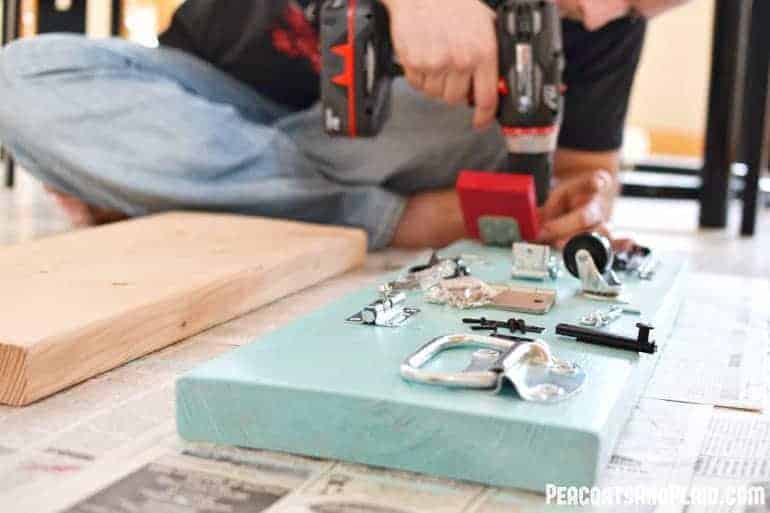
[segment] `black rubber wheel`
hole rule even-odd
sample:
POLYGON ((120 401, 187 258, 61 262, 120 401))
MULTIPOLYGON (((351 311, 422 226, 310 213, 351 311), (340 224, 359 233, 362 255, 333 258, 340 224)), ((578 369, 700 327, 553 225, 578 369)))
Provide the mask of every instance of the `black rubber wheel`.
POLYGON ((572 238, 566 245, 563 252, 564 263, 568 270, 574 277, 579 278, 576 257, 577 252, 582 249, 587 250, 592 257, 597 268, 602 274, 611 268, 613 257, 610 241, 605 237, 596 233, 583 233, 572 238))

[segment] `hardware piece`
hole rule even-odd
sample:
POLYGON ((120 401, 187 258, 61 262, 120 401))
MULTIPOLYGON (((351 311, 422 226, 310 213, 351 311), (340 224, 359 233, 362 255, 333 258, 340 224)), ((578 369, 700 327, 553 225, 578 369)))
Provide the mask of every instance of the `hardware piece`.
POLYGON ((466 318, 462 319, 462 323, 475 325, 470 329, 477 330, 488 330, 507 329, 512 333, 520 332, 524 334, 529 333, 535 333, 539 334, 543 332, 545 328, 537 326, 528 325, 524 319, 511 318, 505 321, 497 321, 482 317, 480 318, 466 318))
POLYGON ((611 300, 621 300, 620 296, 623 290, 623 284, 619 281, 612 268, 613 259, 614 255, 609 240, 605 237, 596 233, 586 233, 573 237, 565 246, 563 254, 565 266, 572 275, 581 280, 583 294, 594 299, 611 300))
POLYGON ((657 346, 654 341, 649 340, 650 333, 653 327, 643 323, 637 323, 636 325, 639 331, 636 339, 621 336, 608 332, 567 324, 559 324, 556 328, 556 334, 577 339, 577 341, 609 347, 640 352, 654 354, 657 350, 657 346))
POLYGON ((598 327, 604 327, 614 322, 622 316, 624 310, 619 306, 612 306, 607 310, 596 310, 580 318, 580 324, 585 326, 598 327))
POLYGON ((617 271, 624 271, 630 274, 634 274, 643 280, 651 280, 660 264, 660 260, 656 258, 652 250, 648 247, 638 245, 634 245, 630 250, 616 254, 613 263, 613 269, 617 271))
POLYGON ((395 294, 386 296, 366 306, 362 310, 346 319, 347 322, 384 327, 399 327, 406 323, 410 318, 420 312, 420 309, 404 306, 406 299, 406 293, 400 292, 395 294))
POLYGON ((526 401, 550 403, 566 399, 580 391, 587 376, 577 364, 560 360, 553 356, 549 346, 544 341, 516 342, 472 334, 456 334, 438 337, 422 347, 404 361, 401 366, 401 375, 404 380, 425 384, 459 388, 501 390, 505 381, 509 381, 516 389, 520 397, 526 401), (466 347, 475 347, 481 349, 474 353, 468 367, 462 372, 442 372, 425 370, 424 366, 444 351, 466 347))
POLYGON ((558 260, 552 255, 548 246, 536 244, 517 242, 512 245, 513 264, 512 269, 512 275, 514 278, 538 280, 555 279, 558 277, 558 260))

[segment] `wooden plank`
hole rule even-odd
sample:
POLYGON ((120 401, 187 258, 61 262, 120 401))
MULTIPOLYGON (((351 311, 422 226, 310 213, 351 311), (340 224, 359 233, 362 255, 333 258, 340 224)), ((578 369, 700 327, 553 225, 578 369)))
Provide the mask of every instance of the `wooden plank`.
POLYGON ((4 292, 0 298, 0 404, 25 405, 85 379, 362 264, 365 257, 366 237, 360 230, 230 215, 191 213, 170 213, 74 232, 0 250, 0 279, 4 292))
MULTIPOLYGON (((422 473, 497 486, 523 488, 542 493, 547 482, 573 486, 594 486, 659 357, 586 344, 554 336, 554 327, 560 322, 573 322, 607 304, 579 295, 579 281, 565 273, 545 286, 558 291, 557 305, 546 315, 515 314, 530 324, 546 328, 543 337, 560 359, 578 362, 588 376, 584 390, 566 401, 545 405, 521 401, 510 386, 498 394, 404 382, 398 369, 405 358, 434 337, 468 330, 461 320, 468 312, 429 303, 420 292, 409 293, 407 304, 422 309, 416 317, 399 329, 346 324, 344 319, 377 296, 376 285, 370 285, 251 343, 203 364, 176 381, 177 428, 183 439, 292 453, 422 473)), ((659 254, 664 264, 651 282, 624 275, 623 280, 634 304, 655 327, 654 338, 664 351, 680 305, 687 266, 682 254, 659 254)), ((442 251, 442 255, 478 255, 485 264, 472 267, 473 275, 487 282, 533 285, 525 280, 511 280, 511 249, 484 247, 472 242, 459 242, 442 251)), ((453 351, 431 362, 432 370, 460 371, 471 357, 471 349, 453 351)), ((638 316, 624 316, 608 328, 615 333, 635 334, 638 316)), ((510 316, 489 308, 474 309, 471 316, 504 319, 510 316)))

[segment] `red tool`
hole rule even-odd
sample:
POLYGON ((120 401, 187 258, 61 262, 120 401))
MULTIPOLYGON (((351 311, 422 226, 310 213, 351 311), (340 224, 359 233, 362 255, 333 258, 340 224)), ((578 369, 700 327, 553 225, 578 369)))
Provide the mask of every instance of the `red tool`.
MULTIPOLYGON (((562 74, 564 65, 561 22, 558 9, 553 0, 487 0, 488 4, 497 10, 496 29, 499 49, 500 101, 497 117, 509 151, 508 168, 484 177, 463 171, 457 183, 469 234, 479 236, 478 219, 490 216, 511 216, 517 223, 522 236, 529 241, 537 234, 536 205, 545 202, 550 186, 554 152, 556 147, 563 106, 562 74), (529 180, 521 180, 517 175, 529 176, 529 180)), ((321 10, 321 40, 323 61, 321 87, 325 129, 329 134, 353 137, 376 135, 388 118, 391 80, 402 71, 394 61, 387 10, 376 0, 324 0, 321 10)))
POLYGON ((479 219, 492 216, 506 218, 511 218, 517 221, 521 238, 528 241, 536 239, 539 229, 536 205, 534 181, 532 176, 526 175, 495 173, 465 170, 461 172, 457 182, 457 188, 463 212, 467 233, 474 238, 482 238, 479 229, 479 219))

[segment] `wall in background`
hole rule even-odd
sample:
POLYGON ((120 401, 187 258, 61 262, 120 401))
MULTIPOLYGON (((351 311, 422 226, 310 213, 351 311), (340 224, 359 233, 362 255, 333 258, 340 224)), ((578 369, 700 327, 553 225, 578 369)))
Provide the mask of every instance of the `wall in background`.
MULTIPOLYGON (((86 29, 88 34, 93 37, 109 37, 111 28, 110 22, 111 16, 111 2, 108 0, 86 0, 87 17, 86 22, 86 29)), ((41 0, 21 0, 20 37, 29 37, 33 36, 37 33, 38 21, 38 13, 39 5, 41 0)), ((53 1, 57 8, 67 11, 73 0, 42 0, 48 2, 53 1)), ((132 0, 122 0, 127 3, 132 0)))
POLYGON ((666 153, 692 155, 701 155, 706 122, 707 104, 711 59, 711 46, 714 0, 691 0, 689 4, 664 14, 650 22, 646 43, 632 98, 629 117, 630 124, 643 129, 649 134, 652 153, 666 153))
POLYGON ((86 27, 88 34, 92 37, 110 37, 111 33, 111 13, 112 9, 111 2, 107 1, 94 1, 92 0, 87 2, 87 14, 86 27))
MULTIPOLYGON (((122 0, 125 17, 123 21, 122 35, 144 44, 152 45, 155 41, 156 34, 166 28, 174 11, 184 0, 122 0)), ((99 38, 111 36, 111 2, 107 0, 86 0, 87 16, 86 26, 89 36, 99 38)), ((21 0, 22 14, 20 25, 21 34, 24 38, 36 34, 38 5, 41 0, 21 0)), ((52 1, 65 10, 72 0, 43 0, 48 2, 52 1)))

